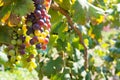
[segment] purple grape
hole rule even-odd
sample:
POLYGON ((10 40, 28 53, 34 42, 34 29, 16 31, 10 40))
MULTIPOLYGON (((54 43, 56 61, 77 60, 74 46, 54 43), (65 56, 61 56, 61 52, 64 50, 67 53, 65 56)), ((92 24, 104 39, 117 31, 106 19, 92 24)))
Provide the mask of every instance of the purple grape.
POLYGON ((22 35, 20 35, 20 40, 21 38, 22 42, 24 42, 26 37, 22 35))
POLYGON ((38 4, 37 3, 36 8, 37 10, 46 9, 44 5, 38 4))
POLYGON ((24 55, 25 54, 25 50, 23 49, 22 49, 19 51, 21 55, 24 55))
POLYGON ((8 48, 9 50, 14 49, 14 46, 13 45, 9 45, 8 48))
POLYGON ((27 35, 31 35, 29 34, 33 33, 33 31, 32 27, 29 27, 26 33, 27 35))
POLYGON ((36 3, 34 4, 43 4, 44 2, 44 0, 32 0, 36 3))
POLYGON ((23 43, 20 47, 21 49, 25 49, 26 45, 23 43))
POLYGON ((46 37, 46 38, 50 38, 50 34, 49 33, 46 37))
POLYGON ((31 14, 27 16, 27 21, 32 21, 32 23, 35 19, 35 17, 32 12, 31 14))
POLYGON ((35 40, 33 39, 31 39, 30 42, 31 45, 35 44, 35 40))
POLYGON ((35 35, 32 39, 36 42, 38 41, 38 37, 36 36, 35 35))
POLYGON ((41 49, 42 45, 41 47, 41 44, 36 44, 36 48, 39 49, 41 49))
POLYGON ((34 14, 37 19, 39 19, 41 15, 41 11, 40 10, 36 10, 35 9, 34 14))
POLYGON ((40 29, 40 27, 37 23, 32 26, 34 30, 36 30, 40 29))
POLYGON ((44 7, 42 5, 38 4, 37 6, 36 4, 36 9, 39 10, 40 10, 44 7))

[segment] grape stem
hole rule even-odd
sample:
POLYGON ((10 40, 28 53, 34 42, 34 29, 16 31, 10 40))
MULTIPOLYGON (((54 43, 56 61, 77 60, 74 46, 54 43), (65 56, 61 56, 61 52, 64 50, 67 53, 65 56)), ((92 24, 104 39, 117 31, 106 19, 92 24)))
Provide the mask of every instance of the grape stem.
POLYGON ((87 48, 83 40, 83 36, 82 33, 76 26, 72 20, 72 19, 69 14, 69 12, 60 7, 57 3, 53 2, 51 5, 51 8, 57 11, 58 11, 66 17, 68 22, 71 27, 76 33, 79 37, 80 42, 79 40, 80 43, 80 45, 81 43, 84 48, 84 61, 85 59, 84 66, 86 71, 88 67, 88 57, 87 59, 88 55, 87 48))

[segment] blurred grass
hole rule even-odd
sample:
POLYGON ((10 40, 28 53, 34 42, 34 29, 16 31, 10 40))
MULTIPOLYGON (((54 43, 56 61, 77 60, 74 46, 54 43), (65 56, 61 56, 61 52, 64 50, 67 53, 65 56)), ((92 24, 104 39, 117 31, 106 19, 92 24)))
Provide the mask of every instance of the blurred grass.
POLYGON ((18 69, 17 69, 13 71, 0 71, 0 80, 38 80, 37 73, 35 70, 31 72, 30 72, 26 69, 20 68, 18 69))

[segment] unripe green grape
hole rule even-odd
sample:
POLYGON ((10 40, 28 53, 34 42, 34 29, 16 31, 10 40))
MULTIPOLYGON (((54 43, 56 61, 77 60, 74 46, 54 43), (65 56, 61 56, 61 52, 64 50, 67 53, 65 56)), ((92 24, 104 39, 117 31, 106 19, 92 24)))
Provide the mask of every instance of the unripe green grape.
POLYGON ((11 50, 7 53, 11 56, 14 56, 15 54, 15 50, 11 50))
POLYGON ((18 29, 17 33, 20 35, 24 32, 20 29, 18 29))
POLYGON ((10 61, 11 62, 15 62, 16 58, 16 56, 11 56, 10 61))
POLYGON ((13 39, 17 39, 17 36, 13 36, 13 39))
POLYGON ((18 45, 21 45, 22 44, 22 40, 18 39, 17 42, 18 45))
POLYGON ((16 45, 16 40, 12 39, 14 40, 11 40, 11 44, 16 45))

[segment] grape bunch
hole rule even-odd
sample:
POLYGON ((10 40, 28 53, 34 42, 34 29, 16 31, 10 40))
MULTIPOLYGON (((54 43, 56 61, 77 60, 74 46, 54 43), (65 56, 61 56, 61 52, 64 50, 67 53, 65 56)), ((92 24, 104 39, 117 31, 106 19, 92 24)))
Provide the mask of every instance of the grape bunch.
POLYGON ((23 67, 27 67, 30 71, 37 67, 37 65, 35 59, 35 58, 38 54, 37 50, 46 50, 48 42, 49 42, 50 33, 51 25, 50 20, 51 16, 49 15, 47 11, 50 6, 51 0, 33 0, 35 7, 35 8, 34 12, 29 14, 25 17, 23 17, 24 25, 21 27, 15 28, 15 30, 13 30, 12 38, 11 43, 13 45, 9 45, 7 48, 8 53, 8 57, 10 62, 7 63, 8 66, 9 63, 13 63, 11 64, 13 67, 17 64, 21 64, 23 67))

